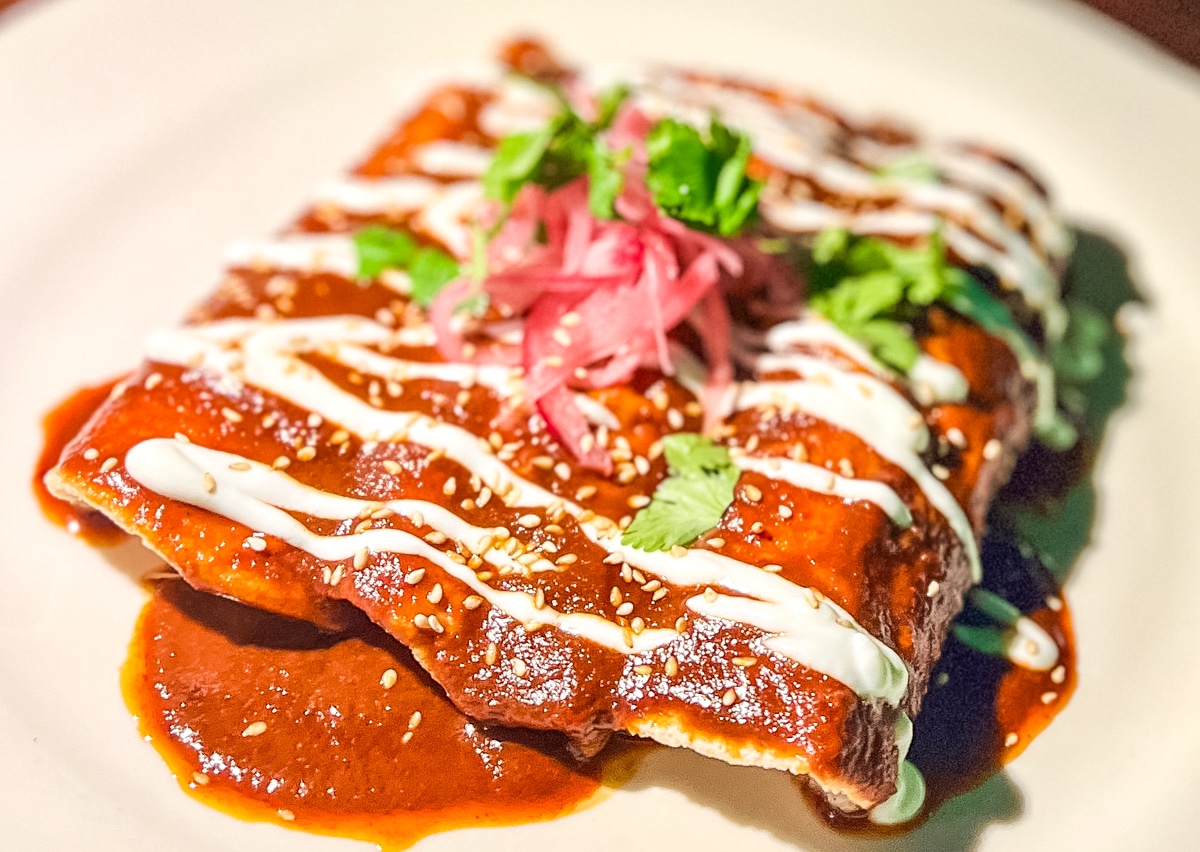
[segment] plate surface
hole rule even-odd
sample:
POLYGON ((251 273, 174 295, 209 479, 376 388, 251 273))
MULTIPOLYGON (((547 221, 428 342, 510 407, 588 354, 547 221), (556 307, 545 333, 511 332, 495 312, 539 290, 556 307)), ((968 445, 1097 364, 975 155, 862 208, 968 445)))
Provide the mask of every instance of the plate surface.
POLYGON ((1064 715, 1005 773, 947 807, 915 835, 880 842, 843 839, 817 824, 782 777, 665 751, 648 761, 634 782, 597 808, 545 825, 434 836, 418 847, 433 850, 486 841, 494 849, 731 848, 758 850, 951 849, 1020 850, 1187 848, 1195 830, 1189 814, 1200 791, 1200 640, 1193 613, 1200 596, 1200 453, 1199 242, 1194 234, 1200 186, 1200 77, 1077 7, 1009 0, 817 3, 794 0, 631 2, 385 2, 43 0, 0 17, 0 511, 6 546, 0 576, 0 834, 8 849, 362 849, 366 846, 228 819, 189 800, 136 731, 120 697, 117 672, 143 596, 134 579, 150 564, 135 546, 97 552, 61 533, 40 515, 27 486, 40 443, 40 415, 78 385, 114 376, 137 361, 145 333, 178 317, 214 283, 221 246, 237 237, 264 234, 286 221, 315 183, 353 161, 395 116, 407 75, 423 66, 487 56, 503 36, 536 30, 572 59, 650 58, 707 66, 810 88, 857 114, 892 114, 939 134, 986 139, 1018 152, 1047 176, 1071 222, 1114 241, 1145 301, 1127 316, 1134 373, 1127 404, 1110 423, 1097 472, 1098 503, 1091 541, 1068 583, 1080 648, 1080 687, 1064 715))

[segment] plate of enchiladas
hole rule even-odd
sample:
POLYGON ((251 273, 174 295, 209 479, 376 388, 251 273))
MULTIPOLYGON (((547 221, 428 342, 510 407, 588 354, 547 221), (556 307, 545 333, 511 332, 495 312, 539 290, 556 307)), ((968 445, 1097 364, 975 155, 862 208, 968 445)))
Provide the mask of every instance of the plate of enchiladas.
POLYGON ((1200 787, 1193 620, 1200 455, 1193 448, 1197 248, 1185 232, 1197 177, 1188 144, 1200 131, 1200 80, 1075 6, 992 3, 691 5, 455 4, 420 11, 403 4, 83 4, 63 0, 19 9, 0 22, 3 278, 5 593, 0 599, 0 832, 14 847, 356 849, 729 847, 769 850, 1184 848, 1187 804, 1200 787))

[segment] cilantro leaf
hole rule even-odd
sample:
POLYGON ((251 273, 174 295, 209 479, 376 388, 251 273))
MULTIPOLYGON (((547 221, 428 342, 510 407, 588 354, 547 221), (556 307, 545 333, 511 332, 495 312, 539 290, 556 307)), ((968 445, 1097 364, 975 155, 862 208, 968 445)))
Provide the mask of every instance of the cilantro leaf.
POLYGON ((408 266, 416 249, 416 243, 410 235, 382 226, 369 226, 357 232, 353 238, 358 260, 358 278, 374 279, 387 268, 403 269, 408 266))
POLYGON ((686 545, 717 524, 733 500, 735 485, 741 472, 733 463, 724 447, 694 433, 675 433, 663 438, 663 447, 669 474, 659 485, 650 503, 640 510, 622 536, 622 544, 650 551, 666 550, 676 545, 686 545))
POLYGON ((485 192, 488 197, 510 204, 524 184, 534 183, 553 189, 585 174, 601 178, 603 186, 592 201, 593 209, 604 209, 604 198, 610 195, 615 199, 620 187, 609 170, 601 168, 613 158, 598 135, 609 126, 628 94, 628 89, 619 87, 599 95, 597 122, 589 123, 576 113, 562 97, 560 112, 541 129, 509 135, 502 140, 483 178, 485 192))
POLYGON ((427 247, 417 250, 408 269, 411 282, 411 292, 413 300, 423 307, 429 307, 445 285, 459 276, 461 268, 454 258, 437 248, 427 247))
POLYGON ((907 373, 915 364, 919 351, 906 325, 917 317, 920 308, 949 297, 959 276, 971 276, 947 265, 940 233, 933 232, 923 247, 907 248, 876 238, 855 236, 842 229, 832 229, 820 233, 814 241, 809 282, 809 305, 851 336, 863 342, 880 361, 901 373, 907 373))
POLYGON ((746 171, 750 155, 750 140, 713 119, 705 139, 699 130, 687 124, 668 118, 660 121, 652 128, 646 139, 648 162, 646 181, 658 207, 665 213, 691 226, 729 236, 735 236, 755 213, 762 183, 748 178, 746 171))
POLYGON ((358 260, 358 277, 372 280, 388 269, 407 271, 411 281, 411 295, 414 302, 427 308, 444 286, 462 273, 458 262, 446 252, 434 247, 418 247, 412 235, 383 226, 371 225, 357 232, 353 238, 358 260))

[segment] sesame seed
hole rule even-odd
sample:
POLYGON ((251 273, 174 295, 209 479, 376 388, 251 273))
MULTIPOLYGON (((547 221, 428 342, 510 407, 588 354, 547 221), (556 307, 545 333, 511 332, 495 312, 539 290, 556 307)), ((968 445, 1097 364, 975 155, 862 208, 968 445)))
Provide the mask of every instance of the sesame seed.
POLYGON ((356 570, 361 570, 366 566, 369 559, 369 551, 365 546, 356 552, 353 559, 353 565, 356 570))
POLYGON ((937 594, 940 589, 940 583, 936 580, 931 580, 928 586, 927 592, 927 596, 932 598, 937 594))
POLYGON ((234 462, 228 465, 228 469, 241 472, 249 471, 251 469, 251 465, 247 462, 243 461, 237 461, 239 462, 234 462))
POLYGON ((651 503, 651 498, 648 496, 643 494, 639 494, 628 497, 627 505, 635 510, 643 508, 647 506, 651 503))
POLYGON ((199 786, 204 786, 208 784, 210 779, 208 775, 198 771, 194 771, 191 776, 193 783, 199 786))
POLYGON ((440 583, 435 583, 435 584, 426 597, 427 601, 431 604, 437 604, 443 599, 443 589, 440 583))
POLYGON ((699 402, 693 400, 685 404, 684 411, 688 416, 695 417, 700 417, 703 413, 703 408, 699 402))
POLYGON ((561 480, 565 481, 569 479, 571 475, 571 466, 565 462, 559 462, 553 468, 555 475, 561 480))
POLYGON ((632 614, 634 607, 633 603, 629 601, 625 601, 616 608, 616 614, 619 616, 627 616, 632 614))
POLYGON ((114 469, 118 464, 117 458, 113 457, 108 457, 102 464, 100 470, 101 473, 107 473, 114 469))
POLYGON ((338 585, 344 577, 345 575, 344 567, 339 565, 332 570, 328 582, 329 585, 334 586, 338 585))
POLYGON ((686 632, 688 625, 688 620, 687 615, 681 615, 676 621, 674 626, 677 633, 681 633, 686 632))
POLYGON ((687 548, 677 544, 671 547, 670 552, 674 558, 681 558, 687 554, 687 548))
POLYGON ((620 606, 622 602, 623 598, 622 592, 615 586, 610 590, 609 601, 614 606, 620 606))
POLYGON ((781 518, 785 520, 790 519, 793 515, 793 510, 789 507, 785 505, 781 505, 778 509, 778 513, 781 518))
POLYGON ((581 316, 576 312, 572 311, 563 314, 559 320, 559 324, 566 327, 571 327, 578 326, 581 321, 581 316))
POLYGON ((613 565, 622 563, 623 559, 620 553, 613 552, 605 556, 602 561, 603 564, 613 565))
POLYGON ((783 565, 776 563, 769 563, 762 566, 762 570, 769 573, 780 573, 783 569, 783 565))
POLYGON ((424 526, 424 521, 423 514, 417 510, 410 515, 410 520, 414 526, 424 526))
POLYGON ((402 468, 399 463, 391 459, 388 459, 383 461, 382 465, 387 472, 394 475, 398 475, 402 472, 402 468))
POLYGON ((661 581, 657 579, 654 579, 647 582, 639 587, 646 592, 652 592, 662 587, 661 581))
POLYGON ((718 596, 717 592, 711 587, 706 587, 703 593, 704 598, 707 602, 711 603, 716 601, 718 596))
POLYGON ((533 529, 539 527, 542 521, 541 517, 535 514, 526 514, 519 517, 517 520, 518 525, 528 529, 533 529))
POLYGON ((665 664, 665 672, 668 678, 673 678, 678 674, 679 668, 678 659, 673 655, 669 655, 665 664))
POLYGON ((1055 596, 1048 596, 1045 601, 1048 608, 1055 612, 1061 611, 1063 604, 1061 599, 1055 596))
POLYGON ((290 466, 290 459, 284 456, 278 456, 272 463, 272 468, 278 470, 284 469, 290 466))
POLYGON ((457 489, 456 477, 450 477, 445 482, 442 489, 445 496, 452 496, 457 489))
POLYGON ((544 365, 550 368, 558 368, 563 366, 564 362, 563 357, 556 355, 551 355, 543 358, 542 361, 544 365))
POLYGON ((152 390, 156 387, 163 381, 163 377, 161 373, 155 372, 145 378, 144 386, 146 390, 152 390))
POLYGON ((652 597, 652 601, 655 602, 659 601, 663 598, 668 594, 668 588, 660 588, 655 591, 652 597))
POLYGON ((1005 746, 1010 748, 1015 745, 1016 745, 1019 740, 1018 734, 1011 732, 1007 734, 1004 742, 1005 746))
POLYGON ((1053 703, 1058 697, 1058 693, 1053 691, 1047 691, 1041 695, 1041 702, 1047 705, 1053 703))
POLYGON ((966 447, 966 440, 962 431, 956 427, 951 427, 946 432, 946 438, 950 444, 960 449, 966 447))
POLYGON ((209 493, 215 493, 217 486, 216 481, 211 473, 206 472, 203 476, 203 486, 205 491, 209 493))
POLYGON ((556 328, 552 334, 553 339, 561 346, 565 348, 570 346, 572 341, 568 332, 562 328, 556 328))
POLYGON ((83 457, 85 460, 92 461, 99 457, 99 451, 94 448, 89 448, 83 453, 83 457))
POLYGON ((221 412, 222 416, 231 423, 240 423, 243 419, 242 415, 237 411, 229 407, 222 407, 221 412))
POLYGON ((245 738, 258 736, 266 732, 267 728, 266 722, 260 721, 256 721, 249 724, 243 731, 241 736, 245 738))
POLYGON ((407 731, 402 735, 401 740, 402 744, 406 744, 411 741, 414 735, 413 731, 407 731))
POLYGON ((746 484, 742 490, 743 497, 749 502, 754 503, 761 501, 763 495, 760 489, 751 484, 746 484))
POLYGON ((486 650, 485 657, 485 663, 489 666, 493 665, 496 663, 498 656, 498 648, 495 642, 490 642, 486 650))
POLYGON ((424 577, 427 569, 419 568, 407 573, 404 577, 405 583, 412 585, 419 584, 424 577))
POLYGON ((317 455, 316 448, 312 446, 304 446, 297 451, 296 456, 299 461, 310 461, 317 455))
POLYGON ((539 587, 536 591, 534 598, 534 605, 535 609, 542 609, 545 605, 545 594, 543 589, 539 587))
POLYGON ((985 460, 992 460, 998 457, 1002 450, 1002 443, 998 440, 993 438, 986 443, 982 451, 982 455, 985 460))
POLYGON ((339 445, 344 444, 349 441, 350 435, 346 430, 341 429, 334 432, 329 439, 330 444, 335 445, 339 445))
POLYGON ((560 556, 555 560, 555 564, 564 566, 573 564, 578 561, 578 556, 572 553, 568 553, 560 556))
POLYGON ((398 680, 398 674, 394 668, 388 668, 383 673, 380 680, 380 685, 385 689, 390 689, 394 687, 398 680))
POLYGON ((667 411, 667 420, 670 427, 676 430, 682 429, 685 423, 685 419, 682 413, 678 409, 672 408, 667 411))
POLYGON ((1061 685, 1065 681, 1066 675, 1066 670, 1064 666, 1058 665, 1051 673, 1050 678, 1053 683, 1061 685))
POLYGON ((634 636, 632 631, 628 628, 624 628, 622 633, 624 644, 629 648, 634 648, 634 636))
POLYGON ((724 546, 726 543, 725 539, 720 537, 713 537, 706 540, 706 545, 710 547, 718 549, 724 546))
POLYGON ((652 674, 653 670, 652 666, 643 664, 634 667, 634 672, 639 675, 646 676, 652 674))
POLYGON ((726 707, 730 706, 736 702, 738 697, 736 692, 733 688, 729 688, 724 693, 720 702, 726 707))
POLYGON ((513 658, 511 665, 512 671, 515 676, 519 678, 523 678, 527 676, 528 668, 525 662, 520 658, 513 658))
POLYGON ((266 548, 266 543, 263 538, 255 536, 249 536, 243 540, 243 545, 249 549, 258 552, 263 552, 266 548))
POLYGON ((930 470, 937 479, 944 481, 948 479, 950 475, 949 470, 943 465, 935 463, 931 466, 930 470))
POLYGON ((288 809, 281 808, 277 810, 277 814, 282 820, 290 822, 295 820, 295 816, 294 812, 288 809))
POLYGON ((484 602, 483 598, 477 595, 468 595, 462 602, 463 607, 468 610, 473 610, 478 608, 484 602))
POLYGON ((739 656, 732 659, 733 665, 743 668, 754 666, 758 661, 756 657, 750 656, 739 656))
POLYGON ((439 545, 444 543, 447 539, 446 535, 440 531, 434 530, 423 536, 423 540, 430 544, 439 545))

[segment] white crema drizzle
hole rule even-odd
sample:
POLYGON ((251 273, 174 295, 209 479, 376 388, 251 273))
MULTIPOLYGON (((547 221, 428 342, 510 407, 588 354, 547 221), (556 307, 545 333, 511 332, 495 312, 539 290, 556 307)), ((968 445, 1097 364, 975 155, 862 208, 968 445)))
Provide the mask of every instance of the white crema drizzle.
MULTIPOLYGON (((343 390, 299 357, 314 351, 336 361, 348 357, 381 378, 402 377, 412 369, 452 368, 452 381, 463 379, 462 369, 473 371, 473 381, 501 392, 512 376, 498 376, 478 366, 419 364, 364 350, 363 346, 387 347, 395 332, 361 316, 332 318, 273 322, 238 320, 160 332, 151 337, 147 351, 152 360, 211 371, 222 384, 243 383, 272 393, 349 430, 369 441, 407 441, 439 451, 475 473, 497 493, 516 493, 522 506, 547 508, 559 504, 577 520, 585 515, 582 507, 564 500, 516 474, 480 443, 478 435, 412 411, 381 411, 343 390)), ((773 634, 769 645, 779 653, 842 682, 862 696, 898 704, 907 689, 907 669, 894 651, 863 629, 845 610, 810 590, 757 567, 710 552, 690 549, 681 557, 622 546, 611 522, 580 521, 579 528, 591 541, 647 573, 678 586, 712 586, 734 594, 719 594, 714 602, 698 595, 686 603, 695 611, 749 624, 773 634)), ((597 636, 594 640, 624 653, 630 650, 624 642, 610 643, 597 636)), ((167 495, 189 503, 194 492, 167 495)), ((520 621, 521 613, 500 606, 520 621)))

